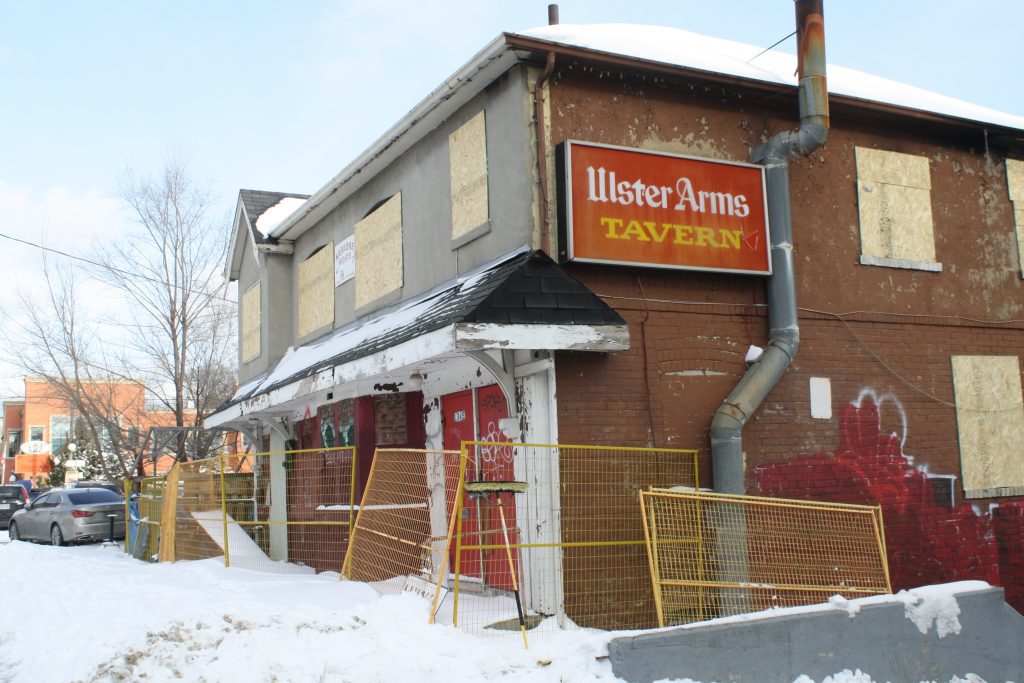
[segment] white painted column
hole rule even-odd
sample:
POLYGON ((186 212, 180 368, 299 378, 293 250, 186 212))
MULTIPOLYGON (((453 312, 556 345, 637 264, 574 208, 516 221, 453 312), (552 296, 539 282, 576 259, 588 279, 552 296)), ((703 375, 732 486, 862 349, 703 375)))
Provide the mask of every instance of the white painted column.
MULTIPOLYGON (((285 439, 278 431, 271 429, 270 434, 270 451, 275 454, 269 456, 270 484, 270 495, 269 522, 287 522, 287 492, 286 473, 284 462, 285 439)), ((269 524, 270 558, 277 561, 286 561, 288 557, 288 527, 284 524, 269 524)))
MULTIPOLYGON (((433 541, 431 553, 432 565, 431 582, 436 583, 440 577, 440 569, 444 563, 448 525, 446 501, 445 472, 444 456, 440 454, 428 454, 425 460, 426 478, 430 493, 430 497, 428 505, 431 537, 438 540, 433 541)), ((431 408, 427 413, 425 426, 426 438, 426 449, 431 450, 441 450, 443 446, 443 430, 440 400, 436 398, 425 402, 430 404, 431 408)), ((453 567, 448 567, 447 572, 453 571, 453 567)))
MULTIPOLYGON (((524 535, 523 542, 530 544, 553 544, 561 541, 560 508, 559 464, 556 450, 542 449, 517 463, 516 477, 528 482, 528 495, 520 498, 529 505, 517 505, 517 522, 524 535)), ((545 359, 517 367, 515 373, 520 389, 520 402, 519 411, 524 427, 522 441, 526 443, 552 444, 557 442, 557 423, 554 364, 553 360, 545 359)), ((557 616, 560 624, 564 626, 564 608, 561 547, 533 548, 524 555, 524 602, 529 609, 537 613, 557 616)))

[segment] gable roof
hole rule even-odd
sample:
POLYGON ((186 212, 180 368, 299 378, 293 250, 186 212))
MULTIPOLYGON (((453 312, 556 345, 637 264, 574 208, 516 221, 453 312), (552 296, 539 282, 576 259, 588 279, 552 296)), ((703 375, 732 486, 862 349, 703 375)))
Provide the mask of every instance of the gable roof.
POLYGON ((227 253, 224 274, 228 280, 237 280, 243 251, 247 244, 252 247, 255 257, 257 245, 263 244, 278 245, 278 239, 263 234, 256 226, 261 216, 284 199, 292 198, 306 200, 311 195, 302 194, 241 189, 239 193, 233 224, 233 228, 227 253))
POLYGON ((277 243, 276 239, 266 236, 257 229, 257 223, 260 217, 268 210, 276 205, 283 199, 293 198, 298 199, 308 199, 311 195, 290 193, 242 189, 239 193, 239 200, 245 211, 254 240, 258 243, 277 243))
POLYGON ((464 323, 505 325, 612 326, 625 328, 626 322, 618 313, 541 251, 520 250, 504 256, 465 275, 452 279, 427 293, 380 312, 364 316, 314 342, 289 351, 270 372, 240 387, 232 399, 219 408, 218 412, 231 405, 269 392, 330 369, 368 356, 449 326, 464 323))

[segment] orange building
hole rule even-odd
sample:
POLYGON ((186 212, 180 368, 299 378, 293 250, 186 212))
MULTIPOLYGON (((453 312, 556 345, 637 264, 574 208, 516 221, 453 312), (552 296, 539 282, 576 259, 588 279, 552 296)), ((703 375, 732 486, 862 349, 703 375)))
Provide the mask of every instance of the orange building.
MULTIPOLYGON (((51 470, 51 460, 54 455, 62 457, 68 455, 68 446, 73 440, 77 409, 55 387, 45 380, 28 377, 25 381, 25 396, 24 400, 4 402, 4 481, 10 481, 11 477, 38 482, 45 479, 51 470)), ((147 405, 146 388, 141 382, 119 381, 94 381, 83 385, 83 401, 92 413, 105 414, 127 434, 137 433, 140 438, 145 436, 150 428, 175 426, 174 412, 147 405)), ((194 415, 186 415, 187 421, 194 415)))

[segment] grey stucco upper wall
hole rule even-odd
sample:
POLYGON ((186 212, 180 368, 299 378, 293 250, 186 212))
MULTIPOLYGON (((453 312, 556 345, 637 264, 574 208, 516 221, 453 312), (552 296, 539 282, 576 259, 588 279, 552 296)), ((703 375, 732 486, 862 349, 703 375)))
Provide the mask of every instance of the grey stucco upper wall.
POLYGON ((293 340, 294 316, 291 304, 292 280, 292 256, 279 254, 254 254, 251 244, 246 246, 240 264, 238 281, 239 317, 238 371, 240 385, 269 369, 276 361, 282 357, 293 340), (243 358, 242 332, 242 296, 259 282, 261 287, 260 306, 260 354, 246 362, 243 358))
MULTIPOLYGON (((349 280, 334 289, 334 329, 374 310, 420 294, 501 254, 531 242, 535 223, 532 180, 535 162, 526 66, 515 67, 471 100, 365 184, 295 241, 291 273, 291 309, 298 310, 298 267, 294 267, 329 242, 336 244, 354 234, 355 225, 383 201, 401 192, 403 274, 401 288, 358 310, 355 303, 355 280, 349 280), (452 241, 452 198, 449 153, 449 135, 483 110, 485 118, 489 217, 488 226, 469 242, 452 241)), ((305 343, 332 330, 330 325, 298 338, 294 315, 282 317, 276 309, 269 320, 272 327, 289 322, 295 345, 305 343)))

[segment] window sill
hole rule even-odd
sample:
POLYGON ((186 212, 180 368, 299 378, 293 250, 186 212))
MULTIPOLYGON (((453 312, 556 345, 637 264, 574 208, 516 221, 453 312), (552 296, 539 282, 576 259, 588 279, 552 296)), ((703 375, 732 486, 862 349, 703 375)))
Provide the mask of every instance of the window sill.
POLYGON ((965 490, 965 498, 969 499, 990 498, 1016 496, 1020 496, 1024 495, 1024 487, 1001 487, 985 489, 981 489, 965 490))
POLYGON ((860 265, 866 265, 935 272, 942 272, 942 264, 937 262, 907 260, 873 256, 861 255, 860 260, 860 265))
POLYGON ((491 223, 489 219, 487 221, 472 229, 460 236, 451 240, 451 249, 454 250, 463 246, 490 232, 491 230, 491 223))

